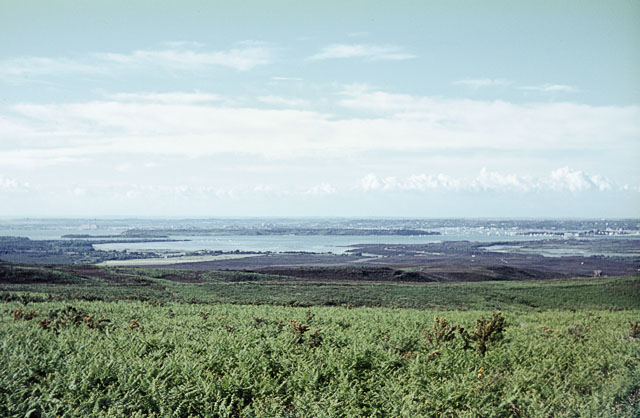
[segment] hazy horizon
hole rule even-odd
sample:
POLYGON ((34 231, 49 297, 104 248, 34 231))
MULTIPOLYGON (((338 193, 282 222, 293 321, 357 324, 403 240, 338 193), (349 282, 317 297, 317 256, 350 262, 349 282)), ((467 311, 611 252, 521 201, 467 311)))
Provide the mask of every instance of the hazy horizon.
POLYGON ((184 216, 180 215, 168 216, 140 215, 131 216, 125 215, 87 216, 82 217, 70 216, 24 216, 0 215, 0 220, 20 221, 25 220, 80 220, 84 221, 99 220, 267 220, 271 219, 276 220, 298 220, 315 219, 338 220, 418 220, 429 221, 456 220, 479 221, 610 221, 640 221, 640 217, 557 217, 553 218, 545 217, 424 217, 382 216, 334 216, 312 215, 288 216, 275 215, 271 216, 256 215, 236 216, 184 216))

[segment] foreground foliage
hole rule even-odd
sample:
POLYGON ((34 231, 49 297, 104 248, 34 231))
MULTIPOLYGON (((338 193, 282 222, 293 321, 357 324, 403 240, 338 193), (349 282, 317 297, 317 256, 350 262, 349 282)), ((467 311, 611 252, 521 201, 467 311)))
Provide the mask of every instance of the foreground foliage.
POLYGON ((144 269, 0 265, 0 417, 40 416, 260 416, 319 417, 358 416, 482 416, 503 417, 598 416, 631 417, 640 416, 640 276, 591 279, 440 284, 334 282, 302 280, 245 272, 196 272, 144 269))
POLYGON ((488 311, 425 311, 379 308, 368 308, 253 306, 137 302, 11 302, 0 303, 0 415, 9 417, 40 416, 396 416, 414 417, 427 416, 610 416, 631 417, 640 414, 640 340, 637 335, 638 310, 606 311, 512 311, 499 313, 488 311))

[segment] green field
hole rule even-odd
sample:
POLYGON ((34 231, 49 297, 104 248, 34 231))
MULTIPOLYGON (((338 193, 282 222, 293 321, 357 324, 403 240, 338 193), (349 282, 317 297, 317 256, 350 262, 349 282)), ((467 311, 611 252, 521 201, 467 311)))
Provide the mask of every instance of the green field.
POLYGON ((0 309, 0 416, 266 416, 301 417, 382 416, 556 417, 599 416, 634 417, 640 415, 640 329, 632 327, 640 321, 640 277, 528 282, 493 282, 446 284, 382 284, 302 282, 248 273, 86 268, 34 268, 4 265, 0 309))

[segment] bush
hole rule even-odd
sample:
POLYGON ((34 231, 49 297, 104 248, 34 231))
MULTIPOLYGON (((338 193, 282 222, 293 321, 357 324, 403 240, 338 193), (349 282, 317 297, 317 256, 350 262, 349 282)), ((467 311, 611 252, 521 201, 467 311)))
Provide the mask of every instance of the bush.
POLYGON ((490 319, 481 318, 476 321, 475 329, 469 332, 461 328, 460 327, 460 332, 465 342, 465 347, 469 347, 471 342, 476 343, 476 350, 483 356, 487 350, 487 343, 497 341, 501 339, 505 328, 504 319, 500 312, 493 312, 490 319))

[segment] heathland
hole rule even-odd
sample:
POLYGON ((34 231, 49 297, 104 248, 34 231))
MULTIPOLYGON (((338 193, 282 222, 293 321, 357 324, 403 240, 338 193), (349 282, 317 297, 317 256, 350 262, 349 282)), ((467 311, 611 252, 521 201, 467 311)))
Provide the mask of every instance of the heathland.
POLYGON ((1 263, 0 276, 0 416, 342 416, 534 416, 638 416, 640 408, 640 276, 473 282, 417 281, 415 275, 390 274, 387 280, 357 280, 364 275, 336 274, 332 281, 323 276, 299 277, 259 272, 182 270, 84 266, 32 266, 1 263))
POLYGON ((640 416, 640 225, 637 220, 599 221, 377 220, 100 220, 30 220, 5 224, 10 236, 23 232, 31 238, 0 237, 0 416, 15 417, 154 416, 261 417, 521 417, 640 416))

